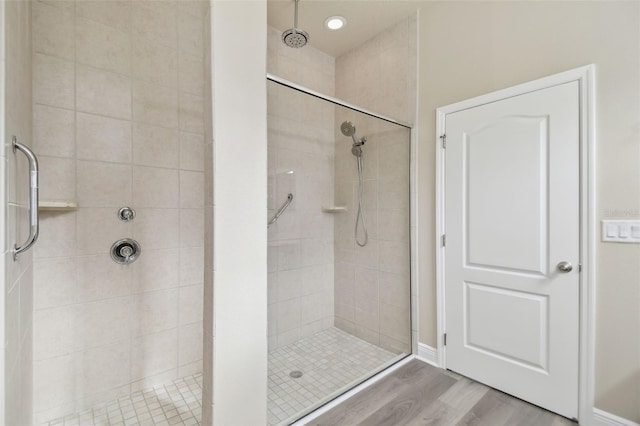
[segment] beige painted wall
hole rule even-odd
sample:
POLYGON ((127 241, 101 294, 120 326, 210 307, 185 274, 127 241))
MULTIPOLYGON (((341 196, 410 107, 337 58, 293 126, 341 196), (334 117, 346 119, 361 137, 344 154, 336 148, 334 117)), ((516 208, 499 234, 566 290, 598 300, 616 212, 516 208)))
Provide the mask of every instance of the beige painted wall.
MULTIPOLYGON (((420 167, 418 198, 421 212, 433 212, 435 196, 435 108, 510 86, 591 63, 596 63, 597 131, 597 220, 609 218, 640 219, 640 2, 537 2, 424 2, 421 7, 419 30, 419 122, 420 132, 418 160, 420 167)), ((640 334, 640 245, 598 243, 596 385, 596 407, 636 422, 640 421, 640 334)), ((420 342, 435 346, 436 330, 434 226, 421 227, 420 271, 429 271, 420 287, 420 342)), ((423 222, 434 224, 432 219, 423 222)))

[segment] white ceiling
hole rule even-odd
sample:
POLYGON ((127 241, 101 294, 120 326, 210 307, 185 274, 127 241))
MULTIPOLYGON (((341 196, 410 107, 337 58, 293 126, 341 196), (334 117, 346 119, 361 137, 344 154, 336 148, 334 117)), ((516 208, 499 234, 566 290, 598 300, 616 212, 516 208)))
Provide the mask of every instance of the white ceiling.
MULTIPOLYGON (((415 1, 393 0, 377 1, 361 0, 299 0, 299 8, 298 27, 308 32, 310 36, 309 44, 335 57, 339 56, 364 42, 380 32, 398 22, 418 9, 419 2, 415 1), (345 17, 348 24, 340 30, 332 31, 324 27, 324 22, 327 17, 337 15, 345 17)), ((282 31, 293 27, 294 17, 294 0, 267 0, 268 14, 268 24, 282 31)))

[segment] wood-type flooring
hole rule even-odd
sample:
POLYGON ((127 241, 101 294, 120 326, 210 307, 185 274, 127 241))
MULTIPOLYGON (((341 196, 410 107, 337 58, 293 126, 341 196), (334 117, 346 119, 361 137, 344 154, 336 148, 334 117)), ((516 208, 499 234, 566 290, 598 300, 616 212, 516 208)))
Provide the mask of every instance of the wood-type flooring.
POLYGON ((338 426, 359 425, 382 426, 408 425, 461 426, 577 426, 573 421, 518 399, 449 371, 436 368, 418 360, 413 360, 397 370, 309 423, 310 425, 327 426, 333 425, 338 426))

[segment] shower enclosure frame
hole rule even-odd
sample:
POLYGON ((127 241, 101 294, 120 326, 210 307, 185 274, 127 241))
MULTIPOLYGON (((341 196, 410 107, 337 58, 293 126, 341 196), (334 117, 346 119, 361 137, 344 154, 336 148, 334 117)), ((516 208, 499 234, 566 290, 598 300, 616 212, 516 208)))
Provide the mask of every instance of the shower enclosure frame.
POLYGON ((311 407, 307 412, 290 424, 300 424, 307 420, 311 420, 321 413, 345 399, 365 388, 370 384, 380 379, 419 355, 418 351, 417 320, 418 313, 417 300, 417 265, 413 258, 417 241, 416 210, 414 201, 416 173, 415 136, 414 126, 409 123, 381 114, 305 87, 271 73, 266 73, 266 80, 328 102, 377 119, 403 127, 409 131, 410 154, 409 163, 409 264, 410 346, 410 353, 403 357, 384 365, 373 371, 370 376, 356 382, 350 388, 315 407, 311 407))

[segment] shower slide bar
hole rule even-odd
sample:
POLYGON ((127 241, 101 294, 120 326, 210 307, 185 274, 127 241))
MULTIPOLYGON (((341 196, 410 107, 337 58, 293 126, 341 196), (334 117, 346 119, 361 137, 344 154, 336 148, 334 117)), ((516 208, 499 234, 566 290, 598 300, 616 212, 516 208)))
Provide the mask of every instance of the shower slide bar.
POLYGON ((268 223, 268 227, 275 223, 282 214, 289 206, 293 200, 293 194, 289 193, 286 200, 274 216, 268 223))
POLYGON ((29 220, 30 224, 29 231, 29 235, 25 243, 20 246, 14 244, 13 255, 14 262, 18 255, 26 251, 31 248, 38 238, 39 230, 38 201, 38 181, 39 169, 37 157, 29 147, 19 142, 15 136, 12 137, 12 145, 14 152, 18 150, 25 154, 29 161, 30 178, 29 179, 30 190, 29 195, 29 220))

